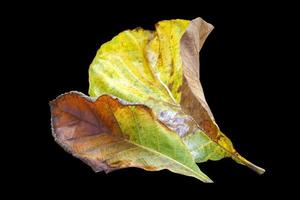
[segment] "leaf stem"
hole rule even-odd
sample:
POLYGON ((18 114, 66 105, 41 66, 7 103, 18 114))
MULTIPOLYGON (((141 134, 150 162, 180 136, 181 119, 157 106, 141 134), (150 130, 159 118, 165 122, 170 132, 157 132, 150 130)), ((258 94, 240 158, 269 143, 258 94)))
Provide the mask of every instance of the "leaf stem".
POLYGON ((238 153, 237 157, 242 164, 248 167, 257 173, 261 175, 261 173, 262 175, 265 171, 266 170, 254 164, 246 159, 240 155, 238 153))

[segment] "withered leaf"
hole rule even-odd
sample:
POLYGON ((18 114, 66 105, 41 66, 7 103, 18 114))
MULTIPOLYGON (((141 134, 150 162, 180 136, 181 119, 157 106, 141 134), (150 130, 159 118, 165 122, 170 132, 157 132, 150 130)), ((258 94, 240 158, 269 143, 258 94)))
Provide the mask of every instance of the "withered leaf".
POLYGON ((73 93, 63 95, 51 103, 54 136, 60 145, 74 155, 87 163, 97 171, 108 171, 128 167, 137 167, 152 171, 164 169, 168 169, 174 172, 195 177, 205 182, 212 182, 209 178, 199 170, 195 162, 200 163, 209 160, 218 160, 226 157, 230 157, 239 163, 247 166, 260 174, 265 171, 243 158, 234 148, 231 142, 220 130, 206 101, 200 81, 199 62, 199 52, 205 40, 214 27, 200 18, 190 21, 177 19, 157 22, 155 32, 141 29, 127 30, 119 34, 110 41, 102 45, 89 68, 89 95, 98 99, 94 102, 89 97, 73 93))
POLYGON ((213 182, 204 174, 203 174, 195 163, 189 151, 178 135, 163 124, 157 120, 151 109, 144 105, 132 104, 123 101, 108 95, 103 95, 94 101, 91 98, 77 92, 71 92, 60 96, 55 100, 50 103, 51 107, 53 135, 57 142, 66 150, 82 160, 92 167, 96 172, 101 171, 108 172, 115 169, 130 167, 136 167, 151 171, 166 169, 176 173, 192 176, 206 182, 213 182))

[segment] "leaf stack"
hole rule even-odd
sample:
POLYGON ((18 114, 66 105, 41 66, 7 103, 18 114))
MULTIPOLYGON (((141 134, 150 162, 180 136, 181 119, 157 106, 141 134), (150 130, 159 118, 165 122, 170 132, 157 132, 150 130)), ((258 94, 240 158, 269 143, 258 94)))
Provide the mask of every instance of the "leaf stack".
POLYGON ((151 171, 166 169, 176 173, 194 177, 204 182, 212 182, 212 180, 200 170, 196 163, 200 163, 209 160, 218 160, 226 157, 230 157, 237 162, 247 166, 260 174, 264 172, 263 168, 258 167, 245 159, 235 150, 231 142, 220 130, 206 101, 200 81, 199 62, 199 52, 205 40, 214 27, 200 18, 190 21, 177 19, 157 22, 155 31, 144 30, 139 28, 122 32, 116 36, 110 41, 102 45, 90 66, 89 73, 89 80, 90 84, 89 93, 90 97, 78 92, 70 92, 62 95, 50 102, 52 121, 53 135, 56 141, 67 151, 91 166, 96 172, 101 171, 109 172, 118 169, 130 167, 136 167, 151 171))

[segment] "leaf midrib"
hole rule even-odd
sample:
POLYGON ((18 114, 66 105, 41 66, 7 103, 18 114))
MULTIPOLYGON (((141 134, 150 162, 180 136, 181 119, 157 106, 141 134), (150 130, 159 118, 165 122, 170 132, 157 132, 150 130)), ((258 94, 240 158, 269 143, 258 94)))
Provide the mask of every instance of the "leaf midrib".
POLYGON ((125 139, 125 141, 138 147, 146 150, 155 154, 157 154, 161 157, 162 157, 166 158, 179 165, 183 167, 189 171, 193 174, 198 178, 203 181, 208 182, 212 182, 212 180, 208 177, 203 174, 201 174, 202 172, 200 171, 201 173, 198 173, 193 170, 187 166, 180 162, 176 160, 171 157, 168 156, 153 149, 136 143, 129 140, 125 139))

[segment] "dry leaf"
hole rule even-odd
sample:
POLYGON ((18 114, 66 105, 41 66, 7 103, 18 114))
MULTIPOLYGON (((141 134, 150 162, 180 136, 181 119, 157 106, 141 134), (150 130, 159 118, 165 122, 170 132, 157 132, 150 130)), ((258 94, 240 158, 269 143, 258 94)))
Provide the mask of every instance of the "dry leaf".
POLYGON ((195 177, 205 182, 213 182, 204 174, 203 174, 195 163, 190 153, 178 135, 156 119, 151 109, 143 105, 131 104, 107 95, 102 95, 95 101, 88 97, 77 92, 71 92, 60 96, 55 100, 51 102, 51 108, 53 132, 56 141, 66 150, 82 160, 92 167, 96 171, 104 171, 108 172, 115 169, 130 167, 137 167, 152 171, 164 169, 168 169, 173 172, 195 177))
POLYGON ((214 27, 200 18, 191 21, 183 20, 165 20, 156 24, 156 31, 150 31, 139 28, 122 32, 110 41, 102 45, 92 63, 89 72, 89 79, 90 83, 89 94, 93 97, 98 97, 98 101, 92 102, 88 97, 72 93, 61 96, 51 104, 54 133, 58 142, 71 153, 85 161, 95 169, 107 171, 127 167, 138 167, 148 170, 155 170, 168 169, 174 172, 195 177, 205 182, 212 182, 209 178, 200 171, 195 162, 204 162, 208 160, 218 160, 225 157, 230 157, 239 163, 247 166, 259 173, 264 173, 263 169, 252 164, 237 153, 231 142, 219 129, 205 99, 200 81, 199 66, 199 52, 206 38, 214 27), (92 121, 97 127, 87 126, 86 121, 92 121), (126 114, 116 115, 122 109, 126 114), (107 141, 111 142, 109 147, 105 146, 107 141), (113 135, 118 128, 117 138, 113 135), (133 153, 130 149, 135 145, 133 153), (137 136, 141 137, 141 140, 137 140, 137 136))

